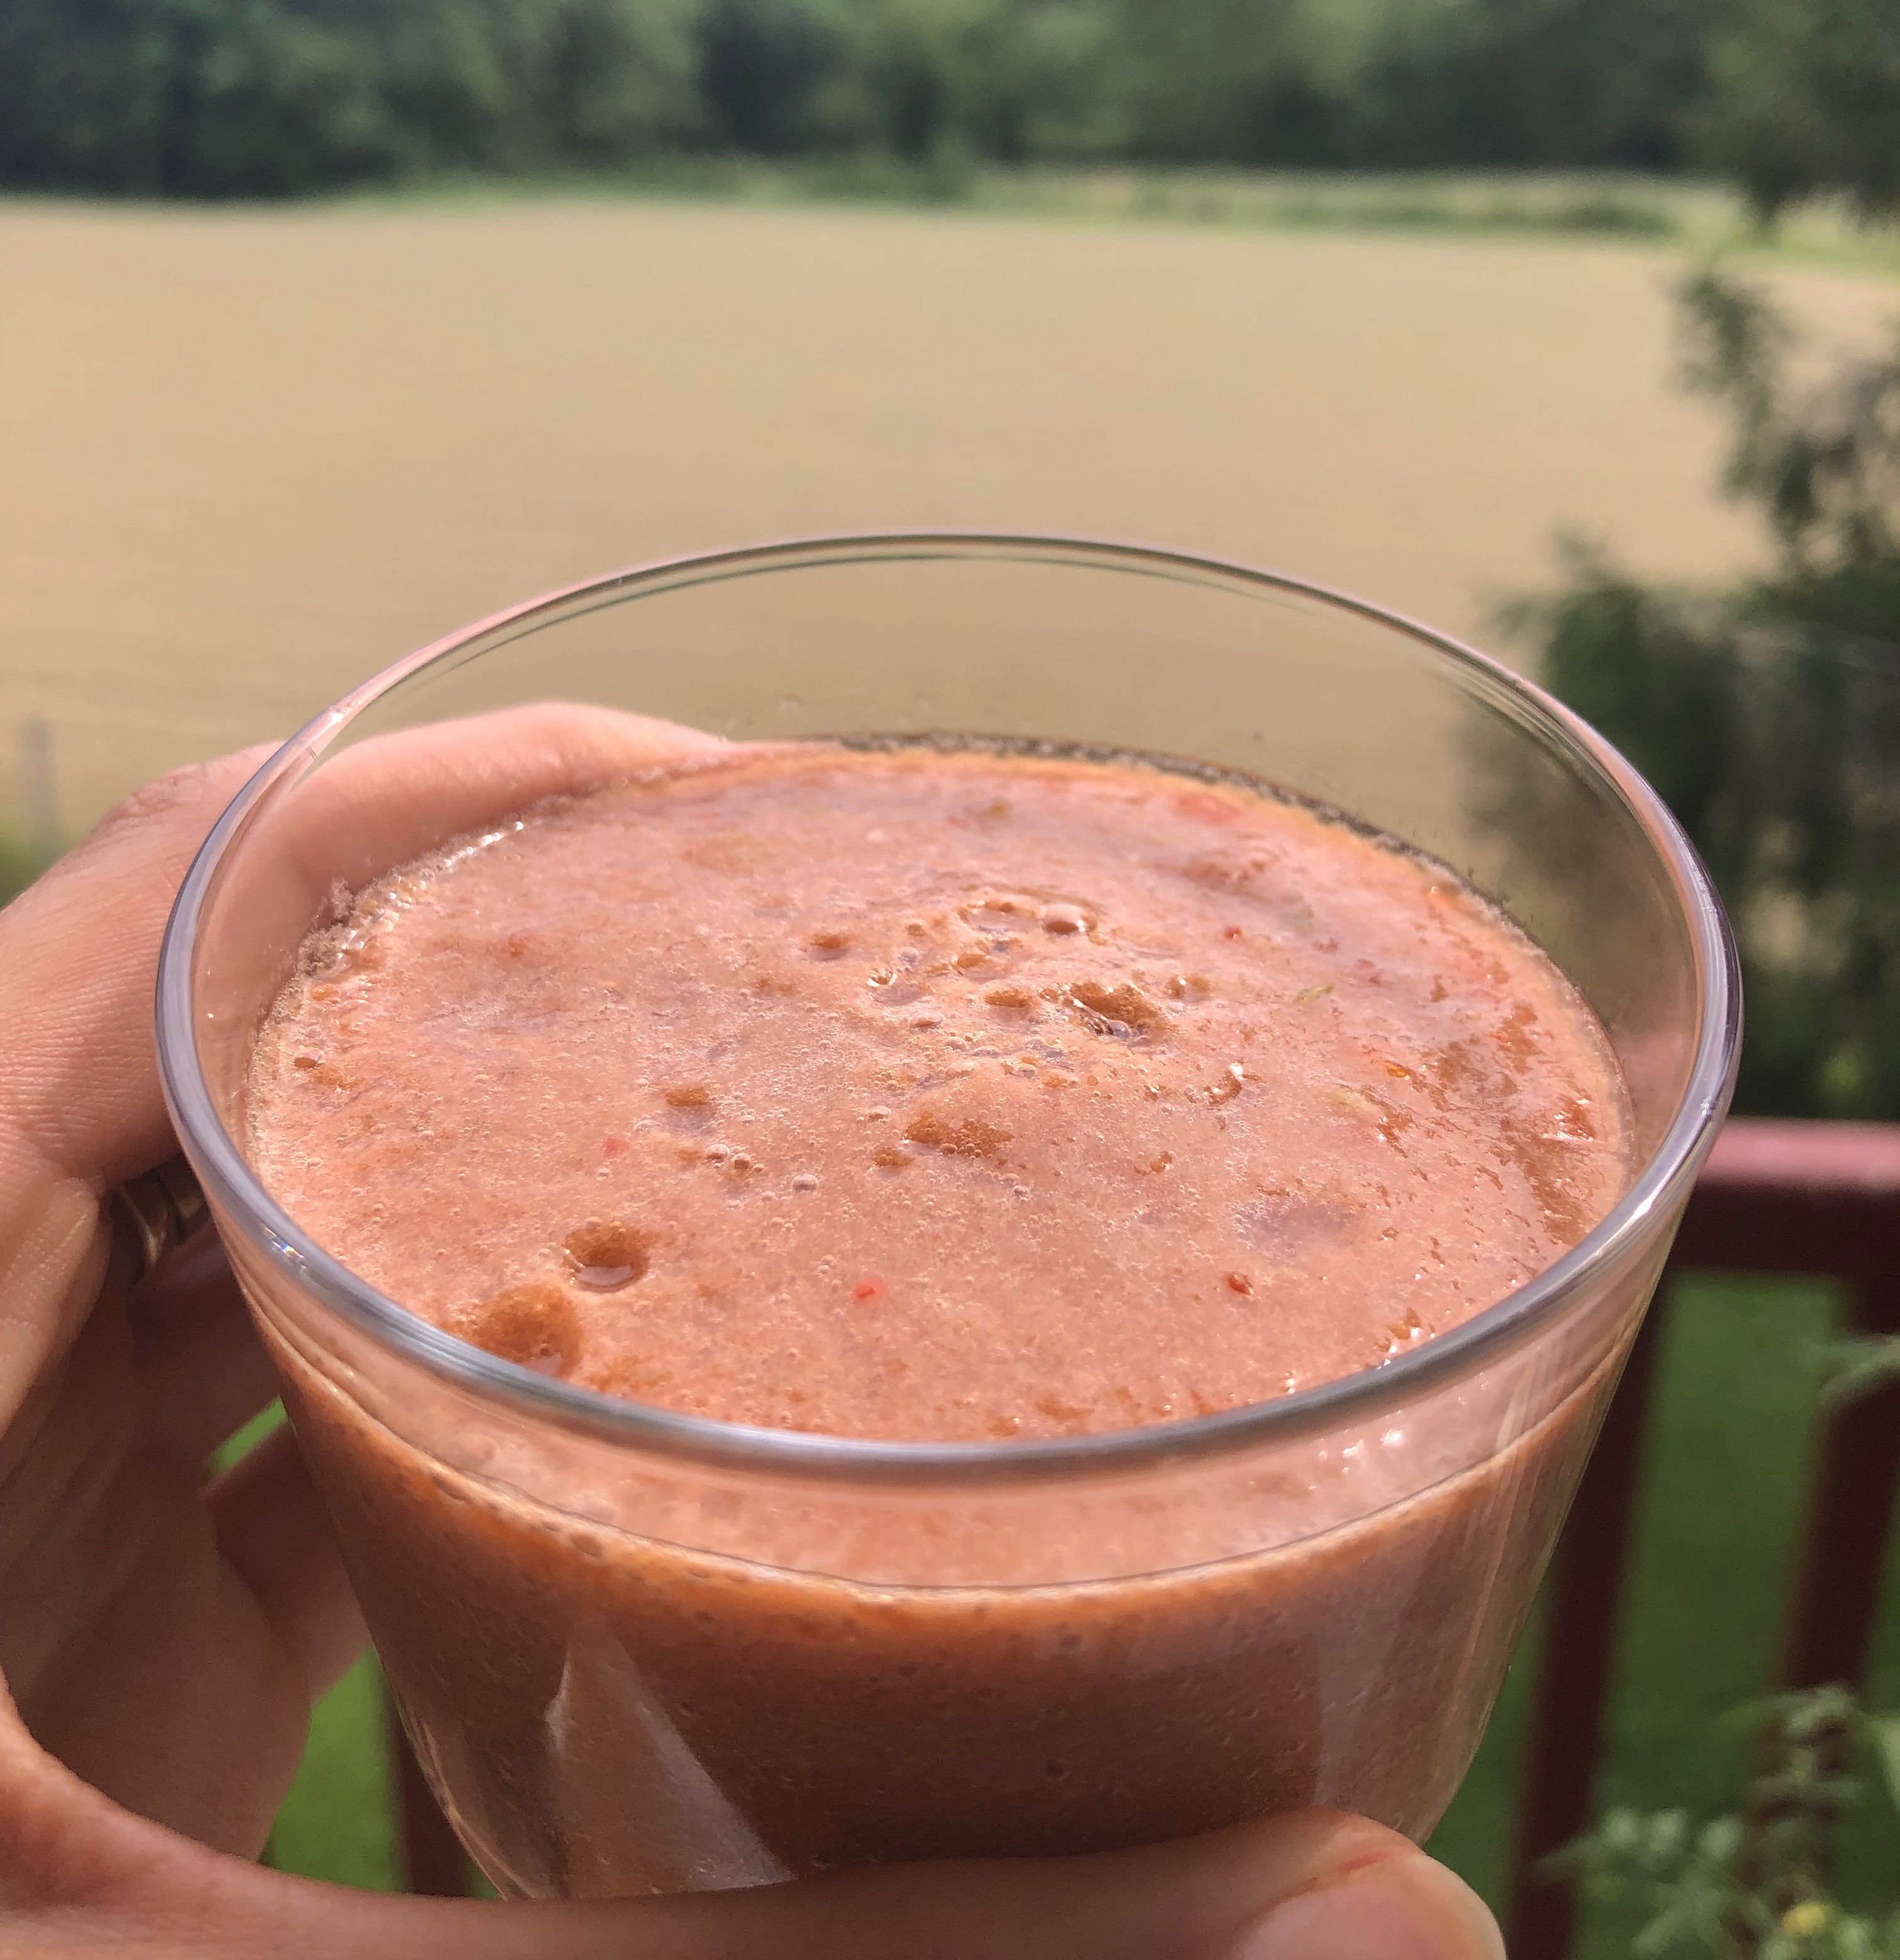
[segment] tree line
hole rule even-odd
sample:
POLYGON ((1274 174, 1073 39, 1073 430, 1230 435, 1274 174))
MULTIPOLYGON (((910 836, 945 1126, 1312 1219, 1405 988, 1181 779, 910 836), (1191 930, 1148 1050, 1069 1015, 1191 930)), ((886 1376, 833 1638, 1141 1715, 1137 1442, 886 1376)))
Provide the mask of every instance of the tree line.
POLYGON ((1900 11, 1890 0, 0 0, 0 184, 196 199, 285 196, 433 175, 622 168, 686 151, 781 158, 875 154, 913 162, 1138 162, 1346 168, 1561 167, 1715 170, 1738 178, 1763 213, 1816 191, 1840 191, 1871 212, 1900 204, 1900 11))

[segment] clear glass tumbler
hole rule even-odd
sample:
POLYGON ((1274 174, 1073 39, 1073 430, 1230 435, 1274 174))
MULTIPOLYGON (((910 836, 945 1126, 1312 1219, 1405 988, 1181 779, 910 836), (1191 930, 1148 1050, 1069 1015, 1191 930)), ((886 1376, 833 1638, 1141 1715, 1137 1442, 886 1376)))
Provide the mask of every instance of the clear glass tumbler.
POLYGON ((1295 579, 1158 550, 1051 538, 921 535, 808 540, 655 565, 535 601, 428 648, 358 689, 284 746, 225 813, 181 890, 160 970, 158 1042, 171 1110, 264 1337, 422 1761, 469 1850, 504 1895, 587 1897, 735 1885, 877 1860, 1106 1849, 1315 1803, 1363 1812, 1422 1838, 1463 1775, 1688 1192, 1727 1104, 1739 1036, 1739 985, 1723 918, 1692 849, 1652 792, 1599 737, 1502 667, 1420 626, 1295 579), (1377 1370, 1230 1414, 1075 1440, 960 1446, 864 1442, 730 1426, 596 1395, 492 1357, 407 1315, 316 1246, 253 1177, 240 1147, 246 1065, 257 1026, 334 892, 556 791, 582 791, 625 773, 644 737, 626 710, 740 738, 1000 737, 1036 751, 1136 752, 1192 772, 1236 772, 1332 807, 1444 862, 1502 905, 1574 978, 1609 1032, 1637 1112, 1639 1169, 1626 1196, 1580 1246, 1488 1311, 1377 1370))

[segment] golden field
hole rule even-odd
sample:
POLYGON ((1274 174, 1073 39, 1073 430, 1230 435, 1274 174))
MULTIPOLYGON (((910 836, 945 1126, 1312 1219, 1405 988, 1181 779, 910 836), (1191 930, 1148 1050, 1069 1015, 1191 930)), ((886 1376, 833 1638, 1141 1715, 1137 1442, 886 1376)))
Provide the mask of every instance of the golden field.
MULTIPOLYGON (((535 590, 661 554, 800 531, 940 525, 1090 532, 1148 539, 1306 572, 1482 641, 1492 596, 1547 579, 1559 523, 1605 534, 1645 571, 1699 577, 1735 566, 1759 547, 1746 520, 1713 497, 1722 432, 1710 410, 1674 393, 1669 254, 1630 245, 1243 231, 819 207, 772 208, 569 198, 211 212, 18 202, 0 208, 0 768, 9 780, 0 823, 18 822, 19 731, 36 718, 49 726, 62 819, 75 830, 137 782, 190 757, 285 733, 333 696, 412 646, 535 590)), ((1781 269, 1773 282, 1799 317, 1834 341, 1863 340, 1900 302, 1891 283, 1838 272, 1781 269)))

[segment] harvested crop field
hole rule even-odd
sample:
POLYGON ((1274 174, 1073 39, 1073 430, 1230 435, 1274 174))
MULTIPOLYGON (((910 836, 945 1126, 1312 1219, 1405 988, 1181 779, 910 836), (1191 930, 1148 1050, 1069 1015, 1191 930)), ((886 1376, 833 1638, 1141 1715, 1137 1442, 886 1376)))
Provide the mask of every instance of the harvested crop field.
MULTIPOLYGON (((801 530, 945 524, 1111 533, 1271 563, 1338 582, 1481 641, 1489 597, 1548 577, 1553 527, 1566 522, 1613 538, 1643 569, 1700 576, 1736 564, 1755 549, 1746 522, 1711 497, 1721 431, 1709 411, 1672 392, 1669 256, 1637 247, 1202 230, 821 208, 768 209, 573 199, 208 212, 24 202, 1 205, 0 764, 10 788, 0 826, 18 824, 22 730, 48 729, 61 822, 71 832, 139 781, 192 756, 282 734, 347 686, 416 644, 533 590, 663 553, 801 530)), ((1898 304, 1890 285, 1838 274, 1781 271, 1774 282, 1804 320, 1857 341, 1898 304)))

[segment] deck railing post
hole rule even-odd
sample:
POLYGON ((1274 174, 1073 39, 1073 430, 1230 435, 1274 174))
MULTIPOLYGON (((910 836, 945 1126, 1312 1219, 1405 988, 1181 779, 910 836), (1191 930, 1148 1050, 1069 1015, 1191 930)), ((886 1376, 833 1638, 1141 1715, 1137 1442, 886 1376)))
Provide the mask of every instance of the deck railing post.
POLYGON ((1606 1709, 1658 1344, 1672 1273, 1666 1269, 1627 1363, 1560 1540, 1545 1591, 1545 1621, 1532 1707, 1523 1745, 1504 1920, 1511 1960, 1565 1960, 1571 1950, 1577 1905, 1571 1885, 1542 1873, 1542 1862, 1587 1828, 1606 1709))
MULTIPOLYGON (((1576 1916, 1570 1888, 1539 1879, 1539 1861, 1586 1829, 1614 1647, 1657 1316, 1653 1309, 1558 1549, 1548 1591, 1548 1628, 1525 1748, 1506 1921, 1512 1960, 1567 1960, 1576 1916)), ((1847 1331, 1863 1335, 1900 1334, 1900 1126, 1740 1120, 1721 1135, 1682 1221, 1669 1269, 1832 1276, 1847 1287, 1847 1331)), ((1779 1679, 1790 1688, 1861 1680, 1876 1617, 1900 1477, 1900 1383, 1822 1415, 1790 1587, 1779 1679)))
MULTIPOLYGON (((1824 1412, 1819 1425, 1779 1664, 1779 1683, 1790 1688, 1862 1682, 1881 1592, 1900 1477, 1900 1380, 1824 1412)), ((1892 1278, 1863 1278, 1850 1284, 1843 1331, 1863 1336, 1900 1335, 1900 1229, 1896 1229, 1892 1278)))

